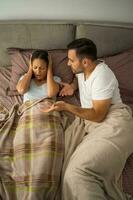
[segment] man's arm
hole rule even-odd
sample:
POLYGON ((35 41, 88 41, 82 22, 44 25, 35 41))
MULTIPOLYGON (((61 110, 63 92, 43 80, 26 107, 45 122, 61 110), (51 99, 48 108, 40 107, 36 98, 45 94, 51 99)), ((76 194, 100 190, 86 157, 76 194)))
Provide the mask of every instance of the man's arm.
POLYGON ((74 105, 71 106, 70 104, 68 105, 67 106, 67 111, 71 112, 76 115, 84 119, 96 122, 100 122, 103 121, 106 116, 106 115, 108 112, 109 108, 111 104, 111 99, 107 99, 109 100, 97 100, 93 101, 93 108, 81 108, 74 105))
POLYGON ((60 111, 65 110, 74 114, 75 115, 79 116, 81 118, 92 121, 97 122, 102 122, 105 118, 109 110, 111 103, 111 99, 108 99, 104 100, 93 100, 93 108, 83 108, 73 105, 67 103, 63 101, 59 101, 52 105, 50 109, 45 112, 55 111, 53 110, 60 111))

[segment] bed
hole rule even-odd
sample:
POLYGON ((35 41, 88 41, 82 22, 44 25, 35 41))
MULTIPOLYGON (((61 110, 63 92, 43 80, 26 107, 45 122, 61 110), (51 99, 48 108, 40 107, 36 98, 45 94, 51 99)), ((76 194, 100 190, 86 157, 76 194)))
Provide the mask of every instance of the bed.
MULTIPOLYGON (((64 82, 71 82, 73 78, 71 70, 66 68, 67 62, 67 54, 66 47, 69 42, 76 38, 85 37, 91 39, 96 43, 98 50, 98 57, 104 60, 114 72, 119 82, 121 94, 123 101, 130 106, 133 111, 133 85, 132 81, 133 73, 133 24, 118 24, 90 22, 82 22, 44 21, 0 21, 0 130, 1 136, 3 131, 3 120, 11 113, 13 117, 13 107, 17 112, 18 106, 22 104, 22 96, 19 95, 16 90, 16 83, 21 75, 27 70, 29 57, 34 49, 47 49, 53 57, 55 67, 54 74, 60 76, 64 82)), ((121 184, 125 193, 133 196, 133 153, 127 161, 121 177, 121 184)), ((13 196, 11 185, 12 181, 7 180, 8 184, 2 185, 2 177, 0 174, 0 195, 1 199, 20 199, 22 195, 20 191, 19 196, 13 196), (9 194, 4 193, 4 188, 8 185, 9 190, 9 194)), ((74 104, 80 105, 78 93, 73 97, 62 99, 74 104)), ((45 119, 47 120, 61 121, 64 116, 58 116, 55 114, 54 118, 45 119)), ((3 151, 3 145, 0 141, 0 156, 2 157, 8 153, 3 151)), ((19 150, 16 145, 16 149, 10 154, 15 154, 16 156, 24 156, 22 155, 16 155, 19 150)), ((18 187, 22 188, 24 180, 19 180, 18 187)), ((31 112, 37 112, 35 106, 31 112)), ((19 169, 15 168, 18 174, 20 173, 19 169)), ((73 120, 75 116, 70 116, 71 120, 73 120)), ((21 112, 26 108, 21 107, 21 112)), ((9 160, 6 160, 4 164, 6 165, 9 160)), ((12 130, 15 130, 16 126, 14 125, 12 130)), ((6 139, 4 137, 4 144, 6 143, 6 139)), ((61 131, 62 127, 57 127, 61 131)), ((26 113, 27 117, 31 115, 26 113)), ((10 145, 8 141, 6 145, 10 145)), ((47 198, 42 194, 43 198, 47 198)), ((3 168, 8 171, 9 169, 3 168)), ((62 147, 60 146, 60 152, 62 147)), ((21 163, 19 163, 19 164, 21 168, 21 163)), ((41 178, 40 180, 40 186, 41 184, 41 178)), ((26 195, 25 198, 29 198, 26 195)), ((26 120, 27 118, 21 120, 26 120)), ((31 200, 32 196, 30 196, 31 200)), ((50 199, 52 199, 51 195, 50 199)), ((18 140, 19 142, 19 135, 18 140)))

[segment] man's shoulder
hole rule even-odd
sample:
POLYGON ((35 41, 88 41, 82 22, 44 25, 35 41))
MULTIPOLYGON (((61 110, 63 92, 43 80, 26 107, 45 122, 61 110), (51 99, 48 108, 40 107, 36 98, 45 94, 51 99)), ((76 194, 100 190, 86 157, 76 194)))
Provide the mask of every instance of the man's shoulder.
POLYGON ((99 76, 99 75, 104 76, 114 76, 114 73, 113 72, 105 62, 102 62, 98 64, 96 68, 96 73, 95 74, 99 76))

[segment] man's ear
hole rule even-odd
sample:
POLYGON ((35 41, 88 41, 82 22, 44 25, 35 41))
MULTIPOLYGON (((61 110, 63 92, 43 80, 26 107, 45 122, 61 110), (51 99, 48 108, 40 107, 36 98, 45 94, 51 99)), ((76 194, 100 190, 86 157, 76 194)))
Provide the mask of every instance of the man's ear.
POLYGON ((82 63, 84 66, 85 67, 86 67, 90 64, 89 59, 85 58, 83 58, 82 63))

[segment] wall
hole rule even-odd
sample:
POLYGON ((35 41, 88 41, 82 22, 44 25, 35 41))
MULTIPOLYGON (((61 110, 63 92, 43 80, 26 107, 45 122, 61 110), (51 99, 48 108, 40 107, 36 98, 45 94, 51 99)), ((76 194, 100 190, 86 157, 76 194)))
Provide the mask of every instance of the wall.
POLYGON ((53 19, 60 20, 78 20, 101 21, 120 22, 129 23, 133 23, 133 0, 0 0, 0 20, 6 20, 29 19, 40 19, 55 20, 53 19))

